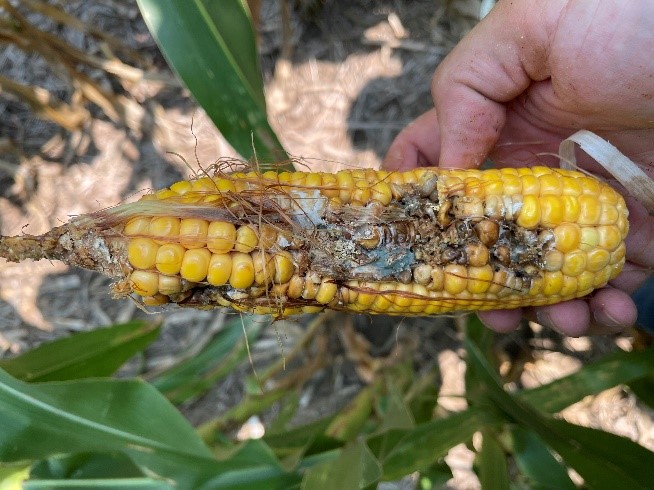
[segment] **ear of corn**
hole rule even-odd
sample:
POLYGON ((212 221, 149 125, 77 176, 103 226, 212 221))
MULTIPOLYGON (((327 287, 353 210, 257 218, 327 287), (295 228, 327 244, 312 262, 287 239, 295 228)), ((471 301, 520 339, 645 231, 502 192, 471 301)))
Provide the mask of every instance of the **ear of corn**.
POLYGON ((46 257, 101 271, 118 279, 113 289, 117 295, 134 294, 149 306, 170 302, 201 308, 221 306, 279 316, 331 308, 376 314, 425 315, 462 310, 477 310, 550 304, 586 295, 618 275, 625 261, 624 239, 628 231, 627 210, 622 197, 609 186, 578 172, 540 167, 484 170, 450 170, 422 168, 402 173, 367 170, 342 171, 335 174, 295 172, 233 173, 180 182, 134 202, 82 217, 41 237, 3 237, 0 242, 0 254, 12 260, 46 257))

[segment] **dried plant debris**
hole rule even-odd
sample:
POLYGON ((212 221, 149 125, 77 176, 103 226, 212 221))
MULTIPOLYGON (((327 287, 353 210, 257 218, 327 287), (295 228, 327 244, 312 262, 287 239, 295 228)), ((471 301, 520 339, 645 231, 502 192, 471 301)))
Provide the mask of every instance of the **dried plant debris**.
POLYGON ((278 317, 330 308, 375 314, 424 315, 461 310, 475 310, 549 304, 586 295, 620 273, 625 260, 624 239, 628 231, 627 210, 623 198, 609 186, 578 172, 542 167, 490 170, 450 170, 423 168, 401 173, 369 170, 346 170, 335 174, 298 172, 227 172, 232 162, 222 162, 195 179, 179 182, 139 200, 80 217, 41 236, 4 237, 0 241, 0 254, 10 260, 49 258, 102 272, 116 279, 113 289, 116 296, 132 295, 148 307, 169 303, 198 308, 226 307, 258 313, 271 313, 278 317))

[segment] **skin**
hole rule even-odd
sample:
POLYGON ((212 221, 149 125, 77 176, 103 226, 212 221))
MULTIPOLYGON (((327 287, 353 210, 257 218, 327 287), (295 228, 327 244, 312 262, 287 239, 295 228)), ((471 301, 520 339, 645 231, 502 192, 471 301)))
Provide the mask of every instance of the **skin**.
MULTIPOLYGON (((498 166, 525 166, 536 163, 558 166, 557 154, 559 143, 579 129, 588 129, 609 140, 653 178, 654 172, 654 3, 636 0, 603 0, 599 2, 580 0, 534 2, 530 0, 501 0, 486 18, 475 27, 440 64, 433 78, 432 93, 435 106, 406 127, 397 137, 389 149, 384 164, 385 168, 403 170, 425 165, 438 165, 448 168, 474 168, 490 157, 498 166)), ((627 263, 622 274, 607 286, 589 297, 544 307, 521 310, 497 310, 478 314, 487 327, 504 332, 514 330, 523 315, 573 337, 593 333, 614 333, 636 323, 637 310, 629 295, 651 274, 654 267, 654 219, 643 206, 616 185, 626 199, 630 213, 630 233, 627 239, 627 263)), ((579 152, 578 165, 598 175, 610 178, 598 165, 579 152)))

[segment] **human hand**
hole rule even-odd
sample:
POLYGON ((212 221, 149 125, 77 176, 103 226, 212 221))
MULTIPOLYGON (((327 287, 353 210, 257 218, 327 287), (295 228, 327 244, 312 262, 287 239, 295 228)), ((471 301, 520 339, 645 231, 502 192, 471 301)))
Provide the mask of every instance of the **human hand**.
MULTIPOLYGON (((478 166, 489 156, 499 166, 524 166, 535 163, 557 165, 556 153, 560 142, 582 127, 594 131, 622 150, 650 176, 654 174, 654 2, 606 0, 601 2, 578 0, 552 0, 545 2, 514 0, 499 2, 487 17, 470 32, 437 68, 432 85, 435 108, 425 113, 401 132, 390 147, 383 165, 389 169, 403 170, 423 165, 466 168, 478 166)), ((636 308, 629 295, 649 276, 654 265, 654 218, 622 188, 630 211, 630 232, 627 238, 627 263, 621 275, 591 297, 530 310, 502 310, 479 313, 481 320, 495 331, 509 331, 516 327, 523 314, 572 336, 618 331, 636 322, 636 308)), ((579 165, 598 175, 608 175, 589 159, 580 158, 579 165)))

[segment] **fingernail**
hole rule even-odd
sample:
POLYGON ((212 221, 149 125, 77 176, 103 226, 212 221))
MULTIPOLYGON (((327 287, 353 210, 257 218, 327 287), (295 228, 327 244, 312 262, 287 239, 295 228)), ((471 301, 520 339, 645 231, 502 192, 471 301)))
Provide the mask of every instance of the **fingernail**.
POLYGON ((595 322, 601 325, 608 327, 613 327, 624 328, 624 326, 604 310, 594 310, 593 315, 595 322))

